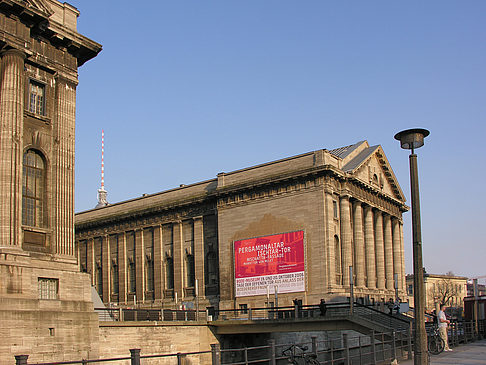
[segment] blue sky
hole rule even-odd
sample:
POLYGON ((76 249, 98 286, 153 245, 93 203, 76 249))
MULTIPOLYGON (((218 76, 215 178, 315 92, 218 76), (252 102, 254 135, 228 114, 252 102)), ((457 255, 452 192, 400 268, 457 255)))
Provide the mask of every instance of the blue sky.
MULTIPOLYGON (((444 273, 450 270, 465 276, 486 275, 486 242, 481 228, 484 223, 486 202, 484 191, 486 156, 484 149, 486 130, 486 1, 471 1, 357 1, 224 0, 216 1, 70 1, 81 11, 77 31, 103 45, 103 52, 80 68, 77 98, 76 155, 76 211, 91 209, 96 205, 100 176, 100 130, 105 129, 105 181, 109 202, 116 202, 215 177, 218 172, 234 170, 314 150, 349 145, 361 140, 382 145, 410 205, 408 154, 393 137, 400 130, 417 127, 429 129, 431 133, 418 153, 419 163, 424 263, 428 273, 444 273)), ((404 226, 407 272, 411 272, 411 213, 406 213, 404 226)))

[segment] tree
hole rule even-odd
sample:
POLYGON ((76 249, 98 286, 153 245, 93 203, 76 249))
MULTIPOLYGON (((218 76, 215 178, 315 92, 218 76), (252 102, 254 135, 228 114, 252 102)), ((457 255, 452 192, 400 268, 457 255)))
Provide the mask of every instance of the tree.
MULTIPOLYGON (((446 305, 447 306, 452 306, 457 303, 457 299, 454 299, 460 296, 460 292, 459 285, 450 278, 443 278, 432 284, 432 285, 429 289, 429 294, 431 298, 437 298, 438 302, 446 305)), ((453 276, 448 273, 449 276, 453 276)))

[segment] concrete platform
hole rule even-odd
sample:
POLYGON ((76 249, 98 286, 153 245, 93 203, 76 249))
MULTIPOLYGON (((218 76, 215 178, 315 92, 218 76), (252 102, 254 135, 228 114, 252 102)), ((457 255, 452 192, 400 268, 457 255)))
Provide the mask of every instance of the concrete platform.
MULTIPOLYGON (((431 360, 430 364, 435 365, 471 365, 486 364, 486 340, 482 340, 453 348, 451 352, 444 352, 438 355, 431 355, 431 360)), ((400 364, 407 365, 413 365, 413 360, 401 361, 400 364)))

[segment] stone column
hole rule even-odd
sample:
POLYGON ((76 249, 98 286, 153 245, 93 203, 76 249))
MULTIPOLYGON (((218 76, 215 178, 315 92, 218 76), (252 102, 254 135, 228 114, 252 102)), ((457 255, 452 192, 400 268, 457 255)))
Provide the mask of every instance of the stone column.
POLYGON ((327 263, 326 261, 329 289, 335 286, 336 284, 335 259, 334 240, 334 236, 332 228, 334 223, 333 204, 333 198, 331 192, 325 192, 326 206, 325 218, 326 232, 326 237, 328 253, 327 258, 328 256, 327 263))
POLYGON ((145 256, 143 233, 143 229, 136 229, 134 233, 135 233, 134 241, 135 249, 135 257, 136 279, 136 294, 137 302, 145 302, 145 263, 144 254, 145 256))
POLYGON ((163 298, 163 294, 165 286, 164 282, 163 267, 164 262, 163 251, 162 231, 162 227, 159 223, 159 225, 155 226, 153 231, 154 237, 154 293, 154 301, 161 301, 163 298))
POLYGON ((352 266, 353 263, 352 258, 352 235, 350 211, 350 204, 348 196, 341 196, 340 199, 340 223, 342 255, 342 261, 343 265, 342 269, 343 275, 343 286, 348 287, 350 282, 349 273, 349 266, 352 266))
POLYGON ((103 303, 111 302, 111 257, 110 250, 109 239, 108 235, 106 235, 101 237, 102 267, 103 282, 102 286, 103 290, 103 303))
POLYGON ((353 223, 354 221, 353 230, 354 241, 355 257, 355 264, 356 284, 357 287, 363 287, 366 285, 365 278, 365 251, 363 231, 362 207, 360 201, 353 201, 353 223))
POLYGON ((203 222, 203 217, 199 216, 194 218, 194 248, 195 270, 195 277, 198 283, 198 291, 199 297, 205 297, 205 265, 204 267, 205 259, 204 241, 203 222))
POLYGON ((383 216, 381 211, 376 210, 374 214, 375 220, 375 251, 376 267, 377 285, 378 289, 385 289, 385 265, 384 250, 383 227, 383 216))
POLYGON ((53 144, 54 153, 53 166, 53 183, 54 181, 53 203, 54 211, 50 214, 53 223, 56 254, 73 256, 74 228, 74 179, 75 117, 76 93, 77 80, 71 80, 58 74, 56 77, 56 113, 57 123, 54 123, 55 129, 55 139, 57 143, 53 144))
POLYGON ((398 279, 397 281, 398 289, 401 290, 403 289, 402 282, 402 274, 401 269, 402 253, 400 247, 400 231, 399 222, 397 218, 393 217, 392 220, 392 234, 393 256, 393 273, 397 275, 398 279))
POLYGON ((0 82, 0 121, 1 125, 0 132, 0 247, 21 247, 22 243, 21 226, 22 195, 23 127, 24 92, 24 53, 17 50, 12 49, 1 53, 0 82))
POLYGON ((364 211, 365 229, 364 233, 365 239, 366 264, 367 282, 367 287, 371 289, 376 288, 376 278, 375 255, 374 230, 373 220, 373 211, 371 206, 365 204, 364 211))
POLYGON ((385 261, 385 271, 386 289, 390 290, 394 290, 393 266, 393 253, 392 238, 391 217, 386 213, 383 218, 384 230, 384 239, 385 261))
POLYGON ((184 285, 183 281, 184 275, 183 245, 182 228, 182 222, 178 221, 173 224, 173 248, 174 252, 173 254, 174 276, 174 299, 175 297, 175 293, 177 293, 178 300, 183 299, 184 295, 183 289, 184 285))
POLYGON ((403 226, 402 222, 399 223, 400 237, 400 244, 401 260, 400 264, 401 268, 401 274, 402 288, 406 287, 405 271, 405 267, 404 256, 405 258, 404 251, 404 241, 403 230, 403 226))
POLYGON ((127 303, 128 282, 127 263, 127 257, 126 236, 126 232, 119 233, 118 241, 119 263, 119 303, 127 303))

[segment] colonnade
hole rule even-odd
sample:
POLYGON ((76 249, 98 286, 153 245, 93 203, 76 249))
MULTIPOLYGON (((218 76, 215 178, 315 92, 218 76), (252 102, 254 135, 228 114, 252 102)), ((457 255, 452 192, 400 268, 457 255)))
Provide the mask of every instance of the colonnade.
POLYGON ((96 236, 78 240, 78 253, 81 268, 91 274, 92 285, 96 286, 102 297, 103 302, 136 303, 146 303, 166 301, 180 302, 186 300, 193 300, 196 294, 202 298, 213 293, 207 293, 207 286, 205 282, 206 270, 215 270, 208 267, 205 258, 208 251, 205 246, 204 218, 200 216, 189 220, 179 221, 167 224, 162 224, 96 236), (131 287, 130 279, 135 279, 134 291, 131 287), (129 271, 134 267, 135 273, 129 271), (101 274, 96 271, 101 269, 101 274))
MULTIPOLYGON (((356 288, 371 289, 371 294, 376 289, 376 294, 386 290, 391 291, 395 289, 395 275, 398 279, 397 287, 401 292, 404 288, 404 282, 405 278, 403 248, 403 230, 400 218, 371 205, 353 198, 348 195, 339 196, 339 218, 339 228, 339 234, 334 235, 335 244, 330 241, 328 259, 329 287, 348 287, 350 282, 349 271, 349 266, 353 267, 354 284, 356 288)), ((328 199, 337 200, 330 193, 328 199)))

